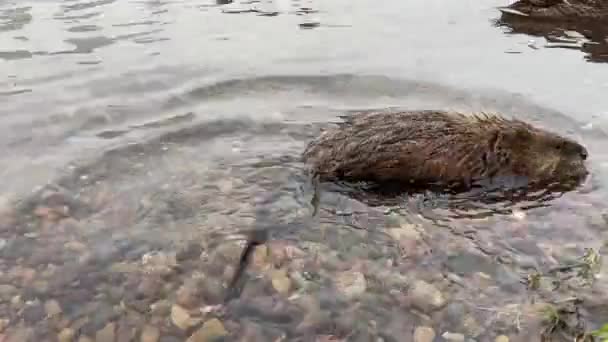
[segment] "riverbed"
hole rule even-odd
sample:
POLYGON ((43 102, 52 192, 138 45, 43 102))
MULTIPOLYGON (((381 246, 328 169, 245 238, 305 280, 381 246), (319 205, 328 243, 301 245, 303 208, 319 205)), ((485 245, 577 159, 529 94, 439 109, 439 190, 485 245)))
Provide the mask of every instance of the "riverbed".
POLYGON ((0 2, 0 259, 0 341, 209 341, 216 337, 231 341, 537 341, 547 328, 545 308, 572 305, 581 317, 564 314, 577 331, 592 331, 608 321, 608 268, 599 264, 588 284, 568 266, 596 253, 605 254, 608 235, 607 175, 608 159, 608 65, 583 49, 550 46, 543 36, 512 32, 494 24, 505 1, 286 1, 218 3, 207 0, 188 1, 42 0, 0 2), (508 205, 484 204, 465 210, 449 198, 412 196, 397 204, 373 205, 323 186, 318 206, 313 205, 314 190, 299 157, 307 143, 348 111, 391 108, 500 112, 577 139, 589 149, 590 178, 576 190, 538 204, 533 198, 508 205), (224 298, 244 244, 244 231, 268 228, 270 240, 256 250, 240 296, 226 303, 224 298))

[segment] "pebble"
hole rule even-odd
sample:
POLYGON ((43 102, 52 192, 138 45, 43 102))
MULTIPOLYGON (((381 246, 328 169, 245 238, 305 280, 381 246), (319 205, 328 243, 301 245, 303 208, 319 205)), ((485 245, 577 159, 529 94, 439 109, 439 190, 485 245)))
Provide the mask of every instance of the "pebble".
POLYGON ((336 289, 348 298, 352 298, 363 294, 366 290, 367 283, 365 277, 361 272, 353 271, 345 271, 337 274, 336 276, 335 283, 336 289))
POLYGON ((17 292, 17 288, 14 286, 7 284, 0 284, 0 298, 5 299, 6 299, 10 297, 17 292))
POLYGON ((160 335, 160 330, 156 327, 149 325, 147 325, 143 327, 142 332, 140 338, 140 342, 155 342, 159 341, 160 335))
POLYGON ((44 306, 47 316, 52 317, 58 315, 62 313, 62 310, 59 304, 56 300, 47 300, 49 301, 45 302, 44 306))
POLYGON ((9 336, 2 342, 20 342, 29 341, 30 339, 33 335, 33 330, 30 328, 26 328, 22 326, 20 326, 15 330, 11 333, 7 335, 9 336))
POLYGON ((177 263, 176 253, 154 252, 150 252, 142 255, 142 265, 145 272, 151 274, 155 274, 164 276, 172 273, 177 263))
POLYGON ((267 246, 265 245, 261 245, 256 247, 254 252, 252 256, 252 260, 251 265, 255 266, 257 268, 262 269, 266 266, 268 266, 267 261, 269 257, 269 251, 267 246))
POLYGON ((43 307, 38 301, 32 303, 28 303, 24 309, 23 308, 22 316, 25 322, 33 324, 38 322, 44 319, 46 313, 43 307))
POLYGON ((186 281, 181 285, 176 294, 176 303, 181 306, 187 308, 193 308, 200 304, 200 293, 201 295, 200 287, 194 279, 190 279, 186 281))
POLYGON ((191 327, 199 323, 201 319, 196 319, 191 317, 187 310, 182 307, 178 305, 173 305, 171 308, 171 319, 175 326, 176 326, 182 330, 186 330, 191 327))
POLYGON ((15 218, 16 216, 13 208, 8 198, 0 195, 0 229, 4 230, 5 229, 9 229, 15 222, 15 218))
POLYGON ((461 342, 465 341, 465 337, 463 334, 457 333, 447 332, 446 330, 441 336, 446 340, 450 341, 461 342))
POLYGON ((495 342, 509 342, 509 338, 508 337, 504 335, 500 335, 495 338, 495 342))
POLYGON ((228 335, 228 333, 225 329, 221 321, 216 318, 214 318, 204 323, 202 327, 193 334, 186 342, 210 342, 214 340, 228 335))
POLYGON ((413 224, 404 224, 397 228, 392 228, 387 230, 388 233, 393 239, 398 240, 407 239, 420 240, 421 236, 420 232, 416 228, 417 226, 413 224))
POLYGON ((104 328, 100 330, 96 333, 95 340, 97 342, 114 342, 115 340, 115 323, 112 322, 107 324, 104 328))
POLYGON ((271 282, 274 289, 279 293, 284 295, 288 293, 291 287, 291 281, 287 274, 286 270, 274 270, 272 274, 271 282))
POLYGON ((78 340, 78 342, 95 342, 90 337, 86 336, 80 336, 78 340))
POLYGON ((75 331, 74 330, 69 328, 65 328, 57 335, 58 342, 72 342, 73 339, 75 335, 75 331))
POLYGON ((468 335, 474 337, 476 337, 480 335, 483 331, 483 329, 481 325, 477 322, 475 318, 469 315, 467 315, 463 320, 462 325, 463 323, 464 332, 468 335))
POLYGON ((415 329, 414 336, 414 342, 432 342, 436 336, 435 332, 432 328, 425 326, 420 326, 415 329))
POLYGON ((442 307, 446 304, 446 300, 443 294, 432 284, 430 284, 422 280, 418 280, 413 283, 410 292, 411 300, 413 305, 426 312, 429 312, 438 309, 442 307))

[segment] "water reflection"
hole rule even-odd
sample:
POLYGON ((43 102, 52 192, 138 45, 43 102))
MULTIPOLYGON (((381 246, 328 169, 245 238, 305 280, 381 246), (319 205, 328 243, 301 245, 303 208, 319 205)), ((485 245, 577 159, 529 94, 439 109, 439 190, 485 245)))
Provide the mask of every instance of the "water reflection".
POLYGON ((18 8, 0 9, 0 32, 5 31, 14 31, 19 30, 23 28, 33 20, 32 16, 29 12, 31 9, 31 7, 16 7, 18 8))
POLYGON ((543 47, 550 48, 563 48, 579 50, 586 54, 584 59, 590 62, 604 63, 608 62, 608 28, 603 22, 591 21, 582 19, 570 21, 547 21, 523 16, 507 12, 503 12, 499 18, 493 21, 494 25, 505 29, 507 33, 514 34, 525 34, 545 38, 547 42, 543 47))
MULTIPOLYGON (((528 290, 522 282, 534 269, 549 269, 578 258, 586 247, 600 248, 606 235, 606 135, 595 121, 592 129, 580 130, 589 118, 606 110, 604 69, 546 50, 540 63, 536 52, 514 59, 501 53, 511 41, 487 23, 498 0, 468 8, 459 2, 442 2, 454 24, 428 11, 428 1, 359 1, 247 3, 198 0, 154 1, 48 1, 2 4, 1 50, 0 77, 0 295, 0 339, 11 341, 139 341, 152 335, 152 341, 183 341, 209 333, 250 341, 333 339, 403 341, 421 326, 437 336, 449 332, 484 342, 504 333, 513 341, 535 341, 541 328, 534 305, 575 295, 585 298, 584 308, 605 314, 608 289, 599 281, 592 288, 563 285, 559 293, 528 290), (540 194, 521 200, 517 206, 427 194, 410 196, 393 205, 372 206, 339 189, 326 187, 314 207, 312 187, 299 157, 305 145, 342 115, 367 109, 392 107, 499 111, 580 136, 589 145, 595 185, 546 200, 540 194), (272 232, 268 242, 256 249, 241 296, 225 306, 220 305, 242 253, 242 232, 264 226, 272 232), (321 22, 315 30, 300 30, 299 23, 321 22), (258 10, 241 14, 221 13, 229 8, 258 10), (581 71, 592 83, 580 82, 581 71), (353 23, 337 30, 338 22, 353 23), (546 96, 542 105, 533 96, 546 96)), ((591 326, 606 316, 586 319, 591 326)))
POLYGON ((114 3, 117 0, 99 0, 97 1, 74 1, 77 3, 67 5, 63 5, 62 8, 66 13, 74 11, 77 11, 84 10, 107 5, 114 3))

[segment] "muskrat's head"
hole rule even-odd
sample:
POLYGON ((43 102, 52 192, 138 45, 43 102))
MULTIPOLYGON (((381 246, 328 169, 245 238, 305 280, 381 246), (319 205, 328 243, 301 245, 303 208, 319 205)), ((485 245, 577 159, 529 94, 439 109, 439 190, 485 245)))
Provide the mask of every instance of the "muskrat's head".
POLYGON ((512 172, 530 177, 530 181, 541 183, 558 183, 569 184, 573 181, 578 183, 583 180, 588 174, 585 164, 588 154, 587 149, 577 142, 568 138, 534 127, 526 123, 516 120, 510 120, 499 126, 490 140, 492 148, 500 159, 509 164, 512 172))

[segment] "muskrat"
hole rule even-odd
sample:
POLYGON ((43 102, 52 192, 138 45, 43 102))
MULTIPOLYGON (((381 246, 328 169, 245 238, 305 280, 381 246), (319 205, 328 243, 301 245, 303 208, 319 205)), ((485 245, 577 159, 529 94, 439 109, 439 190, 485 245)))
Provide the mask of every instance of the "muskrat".
POLYGON ((315 177, 325 181, 334 180, 358 181, 404 185, 409 184, 443 186, 468 189, 489 179, 498 179, 502 177, 513 177, 526 179, 526 185, 541 184, 547 185, 573 181, 579 182, 588 174, 584 162, 588 154, 586 148, 572 140, 538 128, 517 119, 508 119, 496 114, 485 113, 466 115, 462 113, 437 110, 420 110, 400 112, 363 112, 347 117, 335 128, 324 131, 318 138, 310 142, 303 153, 304 162, 310 165, 315 177))
POLYGON ((604 0, 519 0, 505 7, 500 7, 499 10, 506 14, 514 14, 528 17, 536 19, 568 21, 584 19, 595 20, 602 20, 608 18, 608 2, 604 0))

